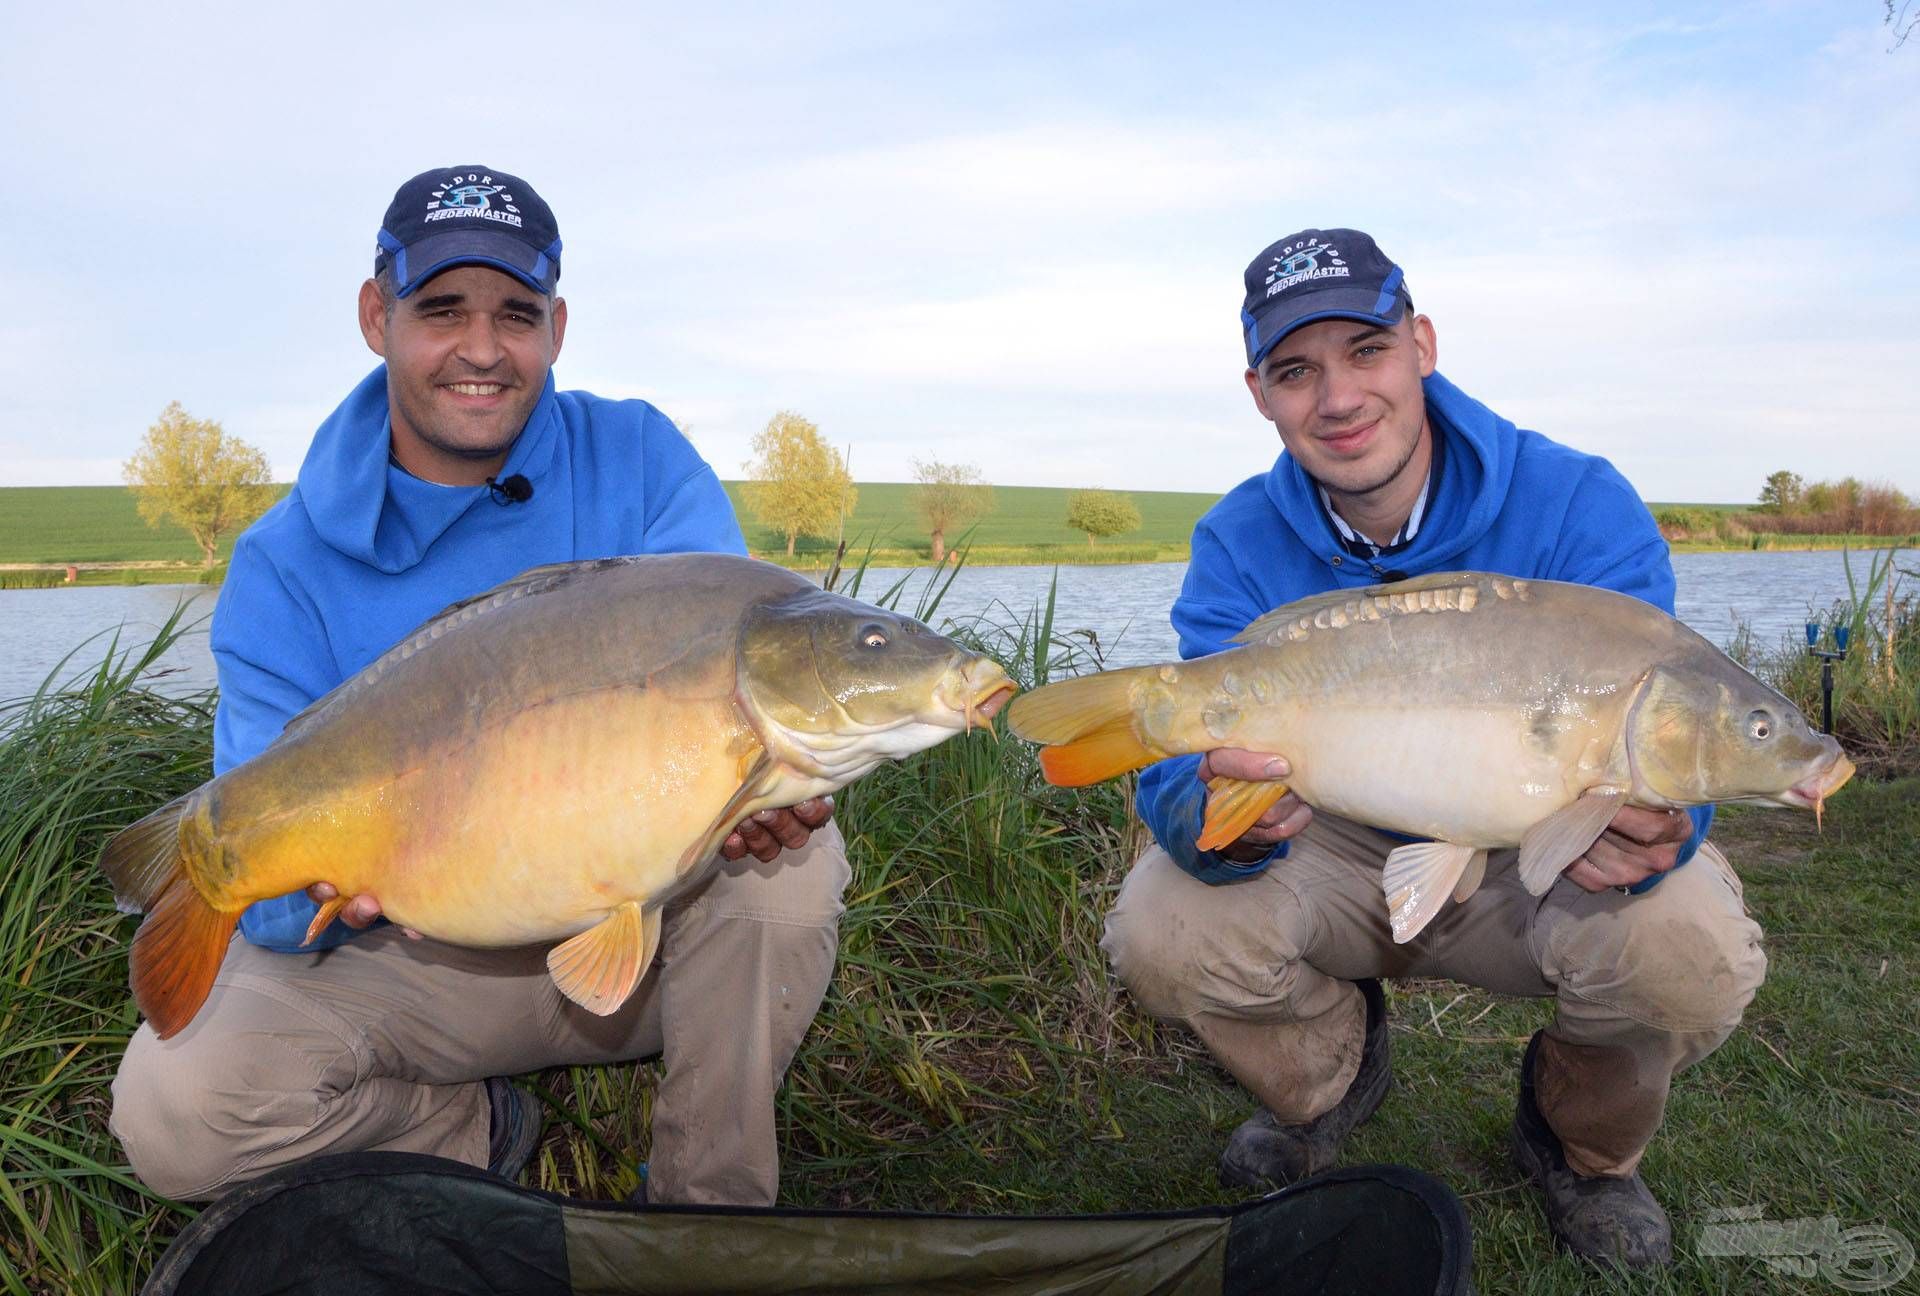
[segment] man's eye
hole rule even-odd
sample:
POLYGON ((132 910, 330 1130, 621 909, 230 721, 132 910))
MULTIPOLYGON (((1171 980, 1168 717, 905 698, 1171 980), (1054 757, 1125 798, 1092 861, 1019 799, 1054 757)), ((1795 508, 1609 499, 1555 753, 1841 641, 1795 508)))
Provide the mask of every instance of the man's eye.
POLYGON ((1306 375, 1308 369, 1304 366, 1295 366, 1281 371, 1276 378, 1278 382, 1284 383, 1297 381, 1306 375))
POLYGON ((1356 352, 1356 356, 1364 358, 1369 358, 1379 352, 1381 348, 1374 345, 1360 347, 1356 352))

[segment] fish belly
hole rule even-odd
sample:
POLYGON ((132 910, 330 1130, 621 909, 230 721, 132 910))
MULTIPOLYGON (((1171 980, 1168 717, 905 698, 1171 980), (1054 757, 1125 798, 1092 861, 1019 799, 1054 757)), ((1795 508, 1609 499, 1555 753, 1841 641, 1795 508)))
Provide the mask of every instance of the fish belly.
POLYGON ((1308 804, 1371 826, 1467 845, 1493 847, 1517 845, 1528 827, 1574 799, 1568 761, 1554 745, 1530 737, 1525 718, 1511 711, 1482 707, 1380 707, 1287 709, 1262 720, 1243 744, 1285 755, 1294 769, 1288 784, 1308 804))
POLYGON ((596 924, 621 902, 655 902, 681 883, 681 860, 705 835, 734 794, 759 748, 729 700, 676 701, 641 688, 583 695, 527 709, 458 750, 447 751, 393 790, 400 807, 394 849, 359 881, 359 888, 374 892, 388 918, 454 944, 502 947, 565 938, 596 924))

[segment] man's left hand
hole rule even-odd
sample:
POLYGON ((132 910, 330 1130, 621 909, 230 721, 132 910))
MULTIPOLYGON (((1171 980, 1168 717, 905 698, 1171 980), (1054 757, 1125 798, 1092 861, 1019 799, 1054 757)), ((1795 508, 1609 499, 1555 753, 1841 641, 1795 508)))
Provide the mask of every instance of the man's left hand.
POLYGON ((727 860, 738 860, 749 853, 762 862, 771 862, 783 849, 796 850, 806 845, 812 831, 822 826, 831 818, 834 807, 832 796, 825 796, 804 801, 790 808, 762 810, 739 824, 723 841, 720 854, 727 860))
POLYGON ((1583 857, 1568 866, 1563 875, 1588 892, 1598 892, 1608 888, 1632 886, 1652 876, 1665 873, 1675 866, 1680 848, 1692 834, 1693 825, 1688 813, 1624 806, 1583 857))

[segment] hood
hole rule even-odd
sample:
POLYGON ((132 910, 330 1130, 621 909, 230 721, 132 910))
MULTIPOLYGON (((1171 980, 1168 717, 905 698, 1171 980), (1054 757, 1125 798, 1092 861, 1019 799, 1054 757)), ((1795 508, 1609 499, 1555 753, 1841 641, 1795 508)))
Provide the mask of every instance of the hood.
MULTIPOLYGON (((1392 558, 1393 566, 1413 573, 1447 569, 1452 559, 1480 540, 1496 519, 1509 488, 1519 443, 1519 429, 1436 373, 1423 382, 1428 421, 1435 437, 1443 440, 1444 467, 1438 478, 1437 498, 1429 498, 1425 519, 1412 543, 1392 558)), ((1264 480, 1268 498, 1308 550, 1327 560, 1343 551, 1323 516, 1315 484, 1291 454, 1283 451, 1264 480)), ((1361 564, 1350 564, 1348 580, 1370 576, 1361 564)))
MULTIPOLYGON (((407 570, 418 564, 430 545, 471 508, 490 498, 486 486, 443 486, 416 479, 389 461, 391 430, 385 365, 376 367, 320 426, 299 471, 296 488, 316 533, 331 548, 388 574, 407 570)), ((549 372, 541 395, 498 476, 523 475, 538 488, 550 468, 561 428, 553 375, 549 372)))

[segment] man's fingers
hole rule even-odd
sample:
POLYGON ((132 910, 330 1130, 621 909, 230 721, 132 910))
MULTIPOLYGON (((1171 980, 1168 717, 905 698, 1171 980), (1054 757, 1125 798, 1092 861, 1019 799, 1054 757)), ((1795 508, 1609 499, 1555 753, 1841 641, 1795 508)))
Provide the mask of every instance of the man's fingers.
POLYGON ((835 808, 833 798, 829 795, 803 801, 792 808, 793 815, 810 830, 824 825, 832 816, 835 808))
POLYGON ((764 810, 754 816, 777 841, 781 847, 788 849, 799 849, 807 843, 811 829, 799 819, 792 809, 764 810))
POLYGON ((316 882, 306 889, 307 896, 316 904, 324 904, 337 896, 337 890, 332 884, 325 882, 316 882))
POLYGON ((1233 748, 1218 748, 1205 754, 1197 772, 1202 782, 1210 782, 1215 778, 1223 777, 1247 782, 1283 780, 1291 774, 1291 768, 1285 758, 1272 753, 1263 753, 1233 748))
POLYGON ((1685 841, 1692 833, 1692 820, 1684 812, 1652 809, 1634 806, 1623 806, 1610 823, 1608 830, 1622 838, 1648 846, 1685 841))

